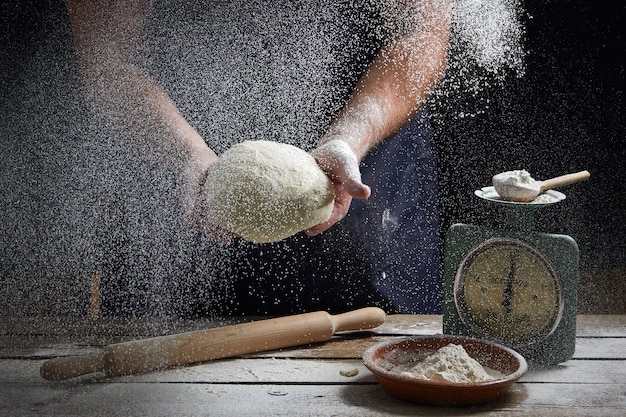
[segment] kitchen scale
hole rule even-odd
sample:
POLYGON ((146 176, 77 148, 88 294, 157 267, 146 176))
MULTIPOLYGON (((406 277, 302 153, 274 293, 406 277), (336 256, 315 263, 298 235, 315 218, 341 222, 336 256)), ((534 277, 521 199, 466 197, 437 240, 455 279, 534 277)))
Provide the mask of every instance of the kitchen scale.
POLYGON ((498 343, 514 349, 524 356, 530 363, 552 365, 572 359, 575 347, 577 296, 579 270, 579 249, 573 238, 564 235, 545 233, 534 230, 534 212, 544 207, 562 202, 566 195, 551 189, 531 202, 519 203, 502 200, 491 186, 474 192, 487 204, 494 205, 505 215, 503 225, 496 227, 456 224, 450 227, 446 235, 444 253, 444 283, 443 334, 470 336, 498 343))

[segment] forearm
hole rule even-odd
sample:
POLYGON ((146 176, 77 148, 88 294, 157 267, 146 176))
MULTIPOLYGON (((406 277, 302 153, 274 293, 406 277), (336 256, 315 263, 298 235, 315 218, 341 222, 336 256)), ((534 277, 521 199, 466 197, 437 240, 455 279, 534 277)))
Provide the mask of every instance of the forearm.
POLYGON ((94 74, 90 68, 83 69, 83 79, 88 95, 98 111, 110 119, 122 135, 146 152, 150 152, 166 162, 176 171, 180 171, 191 157, 206 146, 202 138, 187 122, 172 101, 160 87, 140 69, 131 64, 117 62, 100 68, 107 68, 99 71, 100 65, 97 70, 100 74, 94 74))
POLYGON ((72 0, 70 4, 70 16, 81 77, 89 100, 95 107, 99 114, 103 114, 120 134, 135 145, 165 161, 177 173, 182 173, 189 159, 200 154, 210 158, 216 158, 214 153, 206 146, 202 138, 187 122, 164 90, 143 70, 130 61, 142 24, 141 17, 144 11, 123 9, 124 13, 116 12, 114 5, 108 10, 90 10, 91 3, 72 0))
POLYGON ((390 42, 381 50, 359 82, 349 101, 331 126, 322 140, 322 144, 334 139, 341 139, 347 142, 360 161, 368 151, 408 122, 423 105, 432 91, 441 80, 445 71, 450 25, 450 8, 449 1, 432 1, 432 5, 422 10, 422 23, 419 28, 390 42))
POLYGON ((145 153, 153 156, 167 166, 176 177, 178 196, 181 204, 183 221, 220 240, 229 239, 224 231, 205 221, 204 217, 202 191, 207 172, 217 157, 191 125, 186 121, 166 92, 143 70, 131 61, 140 37, 149 6, 149 0, 124 1, 114 0, 105 2, 86 0, 68 0, 68 7, 80 73, 89 101, 121 137, 145 153))

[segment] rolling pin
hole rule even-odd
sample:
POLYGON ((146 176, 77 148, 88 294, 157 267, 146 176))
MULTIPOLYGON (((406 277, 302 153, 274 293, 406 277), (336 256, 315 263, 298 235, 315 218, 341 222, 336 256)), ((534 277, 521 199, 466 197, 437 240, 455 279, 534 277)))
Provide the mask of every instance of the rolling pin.
POLYGON ((323 311, 295 315, 209 329, 156 337, 107 345, 100 353, 87 355, 53 358, 43 363, 40 370, 41 376, 47 380, 58 381, 98 372, 111 377, 131 374, 246 354, 284 348, 329 340, 336 332, 354 330, 370 329, 381 325, 385 319, 385 312, 378 308, 369 307, 337 315, 331 315, 323 311))

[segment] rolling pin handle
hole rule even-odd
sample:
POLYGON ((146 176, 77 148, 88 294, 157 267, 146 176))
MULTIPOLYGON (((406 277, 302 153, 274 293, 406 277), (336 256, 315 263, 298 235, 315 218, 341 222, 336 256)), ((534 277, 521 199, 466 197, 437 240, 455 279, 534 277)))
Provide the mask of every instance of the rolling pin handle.
POLYGON ((59 381, 68 379, 97 372, 105 372, 104 353, 101 353, 88 355, 53 358, 43 363, 40 369, 40 374, 44 379, 52 381, 59 381))
POLYGON ((331 318, 333 326, 333 332, 363 330, 377 327, 383 324, 386 317, 385 313, 382 309, 375 307, 368 307, 360 309, 336 315, 332 315, 331 318))

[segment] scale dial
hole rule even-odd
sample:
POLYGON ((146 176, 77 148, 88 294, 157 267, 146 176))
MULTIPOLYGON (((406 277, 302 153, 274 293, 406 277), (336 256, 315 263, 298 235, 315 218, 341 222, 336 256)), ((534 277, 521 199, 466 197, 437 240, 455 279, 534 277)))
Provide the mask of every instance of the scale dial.
POLYGON ((562 290, 554 269, 548 259, 534 247, 520 240, 511 238, 496 237, 483 241, 472 248, 462 260, 457 270, 454 285, 454 299, 461 321, 476 335, 514 347, 524 347, 545 339, 555 330, 562 316, 564 304, 562 290))

